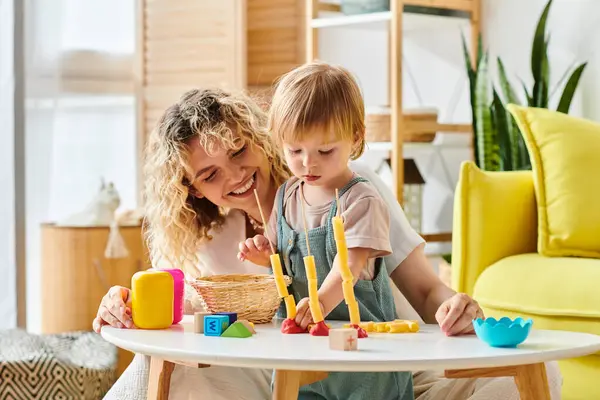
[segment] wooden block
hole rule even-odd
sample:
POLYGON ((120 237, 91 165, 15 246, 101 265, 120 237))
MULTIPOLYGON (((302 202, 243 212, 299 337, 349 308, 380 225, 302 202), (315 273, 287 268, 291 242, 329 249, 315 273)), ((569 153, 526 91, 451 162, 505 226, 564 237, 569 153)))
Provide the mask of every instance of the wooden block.
POLYGON ((350 328, 341 328, 337 329, 329 329, 329 343, 330 349, 335 350, 352 351, 357 350, 358 337, 358 333, 356 329, 350 328))
POLYGON ((251 337, 252 335, 251 331, 241 322, 235 322, 226 329, 221 335, 221 337, 244 338, 251 337))
POLYGON ((211 313, 203 312, 198 312, 194 313, 194 332, 200 334, 204 333, 204 317, 208 315, 212 315, 211 313))
POLYGON ((224 315, 228 317, 229 319, 229 325, 231 325, 235 322, 237 321, 237 313, 233 312, 217 312, 219 313, 214 313, 214 315, 224 315))
POLYGON ((226 330, 229 325, 229 317, 224 315, 208 315, 204 317, 204 336, 220 336, 226 330))
POLYGON ((257 333, 256 332, 254 328, 254 324, 246 320, 238 320, 237 322, 241 323, 253 334, 257 333))

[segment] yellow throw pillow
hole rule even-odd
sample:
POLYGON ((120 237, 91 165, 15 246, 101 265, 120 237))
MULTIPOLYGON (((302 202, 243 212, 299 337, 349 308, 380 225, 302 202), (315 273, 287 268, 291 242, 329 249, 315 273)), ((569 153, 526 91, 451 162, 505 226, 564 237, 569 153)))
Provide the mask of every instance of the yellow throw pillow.
POLYGON ((531 158, 538 211, 538 253, 547 256, 574 256, 600 258, 600 124, 546 109, 508 105, 508 109, 515 119, 523 135, 531 158))

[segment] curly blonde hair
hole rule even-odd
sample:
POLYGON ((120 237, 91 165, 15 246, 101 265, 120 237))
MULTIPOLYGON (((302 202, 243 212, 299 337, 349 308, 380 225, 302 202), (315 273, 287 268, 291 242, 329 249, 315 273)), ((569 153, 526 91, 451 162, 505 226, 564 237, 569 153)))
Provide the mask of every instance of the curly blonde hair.
POLYGON ((150 251, 150 255, 153 265, 165 259, 172 265, 184 269, 198 261, 197 254, 200 243, 212 239, 208 231, 222 227, 227 211, 205 199, 193 196, 189 178, 194 175, 189 163, 189 142, 196 137, 208 154, 220 145, 229 150, 240 148, 239 136, 255 150, 261 151, 268 159, 274 184, 279 186, 291 175, 267 130, 267 116, 253 100, 242 94, 234 94, 218 89, 194 89, 183 94, 179 100, 165 111, 150 135, 145 151, 144 170, 145 182, 144 189, 145 223, 144 236, 150 251))

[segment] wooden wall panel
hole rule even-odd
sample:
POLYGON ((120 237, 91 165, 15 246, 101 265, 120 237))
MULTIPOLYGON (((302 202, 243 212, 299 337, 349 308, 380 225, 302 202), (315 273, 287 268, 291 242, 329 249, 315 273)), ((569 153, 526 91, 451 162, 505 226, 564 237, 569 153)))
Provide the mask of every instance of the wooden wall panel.
POLYGON ((262 87, 271 85, 280 76, 304 62, 304 7, 305 0, 248 0, 247 18, 248 22, 248 85, 262 87))

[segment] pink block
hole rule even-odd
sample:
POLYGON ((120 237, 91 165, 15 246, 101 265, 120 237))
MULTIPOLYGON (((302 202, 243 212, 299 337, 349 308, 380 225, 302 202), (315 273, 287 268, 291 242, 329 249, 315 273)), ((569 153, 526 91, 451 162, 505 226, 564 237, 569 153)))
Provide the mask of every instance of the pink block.
POLYGON ((173 324, 177 324, 182 320, 184 312, 184 288, 185 280, 183 271, 179 269, 166 269, 163 271, 169 272, 173 276, 174 284, 174 293, 173 324))

